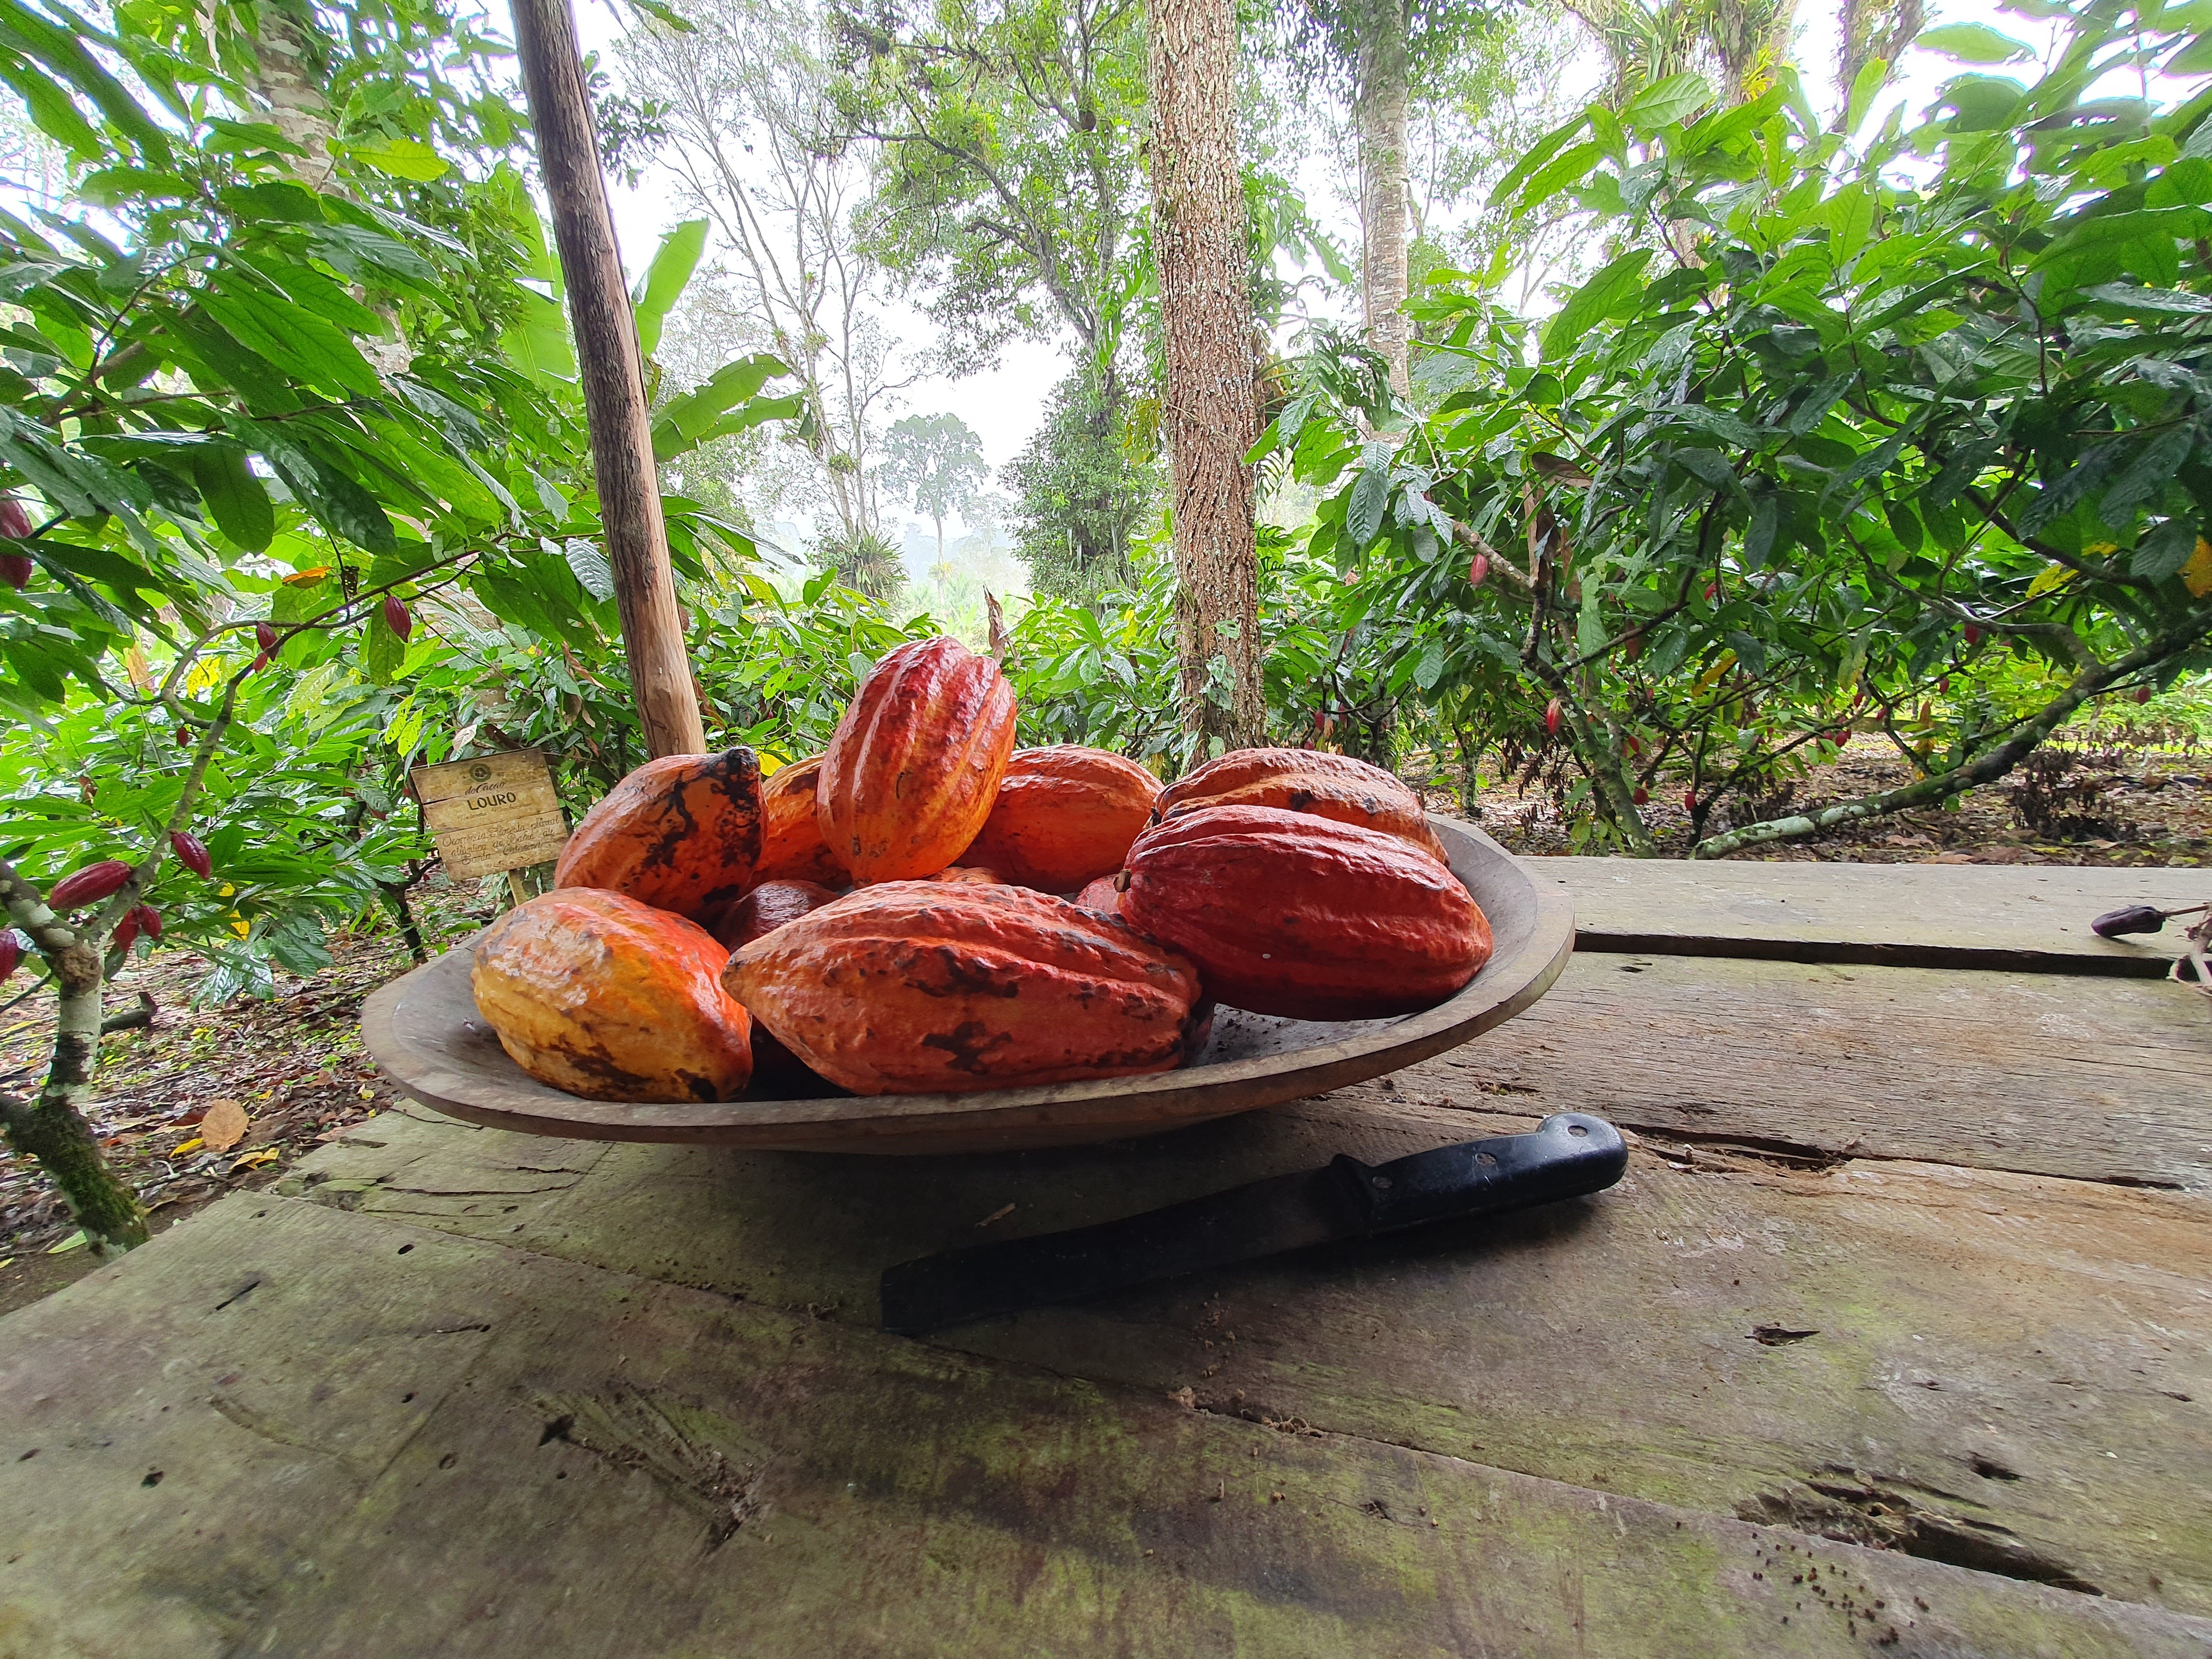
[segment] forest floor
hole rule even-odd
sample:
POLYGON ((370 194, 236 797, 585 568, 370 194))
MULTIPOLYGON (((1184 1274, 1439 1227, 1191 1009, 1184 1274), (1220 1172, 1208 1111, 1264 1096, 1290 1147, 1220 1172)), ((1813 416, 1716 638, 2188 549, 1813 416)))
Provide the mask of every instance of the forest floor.
MULTIPOLYGON (((112 1034, 104 1042, 94 1123, 111 1158, 147 1202, 157 1232, 226 1193, 270 1185, 296 1159, 396 1099, 360 1042, 359 1010, 367 994, 408 968, 407 952, 393 933, 331 938, 332 966, 308 980, 277 970, 276 998, 203 1010, 191 1002, 205 963, 182 950, 140 959, 109 989, 111 1012, 128 1011, 144 992, 157 1006, 150 1026, 112 1034), (210 1105, 233 1101, 249 1119, 244 1134, 217 1150, 199 1131, 210 1105)), ((2138 750, 2091 756, 2037 783, 2015 776, 1972 793, 1952 808, 1904 814, 1739 855, 1785 860, 2186 866, 2212 865, 2212 754, 2138 750)), ((98 1265, 42 1171, 0 1146, 0 1314, 58 1289, 98 1265)), ((1509 785, 1484 789, 1477 800, 1479 823, 1512 851, 1532 855, 1567 853, 1570 838, 1540 787, 1521 793, 1509 785)), ((1909 782, 1908 767, 1876 738, 1859 737, 1833 764, 1815 769, 1788 804, 1802 807, 1909 782)), ((0 1089, 25 1088, 39 1076, 52 1030, 52 998, 41 990, 0 1000, 0 1089)), ((497 881, 456 887, 435 874, 413 894, 414 907, 433 951, 476 930, 505 902, 497 881)), ((1678 803, 1655 804, 1650 814, 1666 854, 1686 853, 1689 819, 1678 803)), ((1429 790, 1435 811, 1458 811, 1455 793, 1429 790)))

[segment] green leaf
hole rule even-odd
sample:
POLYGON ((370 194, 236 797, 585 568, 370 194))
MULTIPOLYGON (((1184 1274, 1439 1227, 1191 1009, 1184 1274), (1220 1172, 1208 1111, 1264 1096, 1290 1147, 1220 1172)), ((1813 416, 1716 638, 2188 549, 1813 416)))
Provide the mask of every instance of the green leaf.
POLYGON ((263 482, 252 474, 246 450, 226 445, 208 445, 198 448, 191 456, 192 476, 215 524, 225 536, 247 551, 259 553, 266 550, 275 532, 274 508, 263 482))
POLYGON ((1364 467, 1353 483, 1346 514, 1346 532, 1356 551, 1363 550, 1376 539, 1389 496, 1390 472, 1387 465, 1364 467))
POLYGON ((247 289, 242 284, 201 291, 200 304, 226 331, 242 344, 317 386, 337 395, 377 396, 382 390, 375 373, 345 332, 303 307, 247 289))
POLYGON ((1590 121, 1589 114, 1586 112, 1544 136, 1504 176, 1490 193, 1487 204, 1493 208, 1501 206, 1516 194, 1523 182, 1547 162, 1590 121))
POLYGON ((1541 359, 1547 363, 1555 360, 1637 289, 1641 272, 1654 255, 1652 248, 1632 250, 1610 262, 1588 280, 1545 327, 1541 344, 1541 359))
POLYGON ((580 584, 595 599, 603 603, 614 599, 616 588, 609 560, 598 544, 582 538, 569 538, 562 544, 566 562, 580 584))
POLYGON ((1620 112, 1622 123, 1640 137, 1650 138, 1664 127, 1683 121, 1714 100, 1710 85, 1699 75, 1684 73, 1668 76, 1642 89, 1620 112))
POLYGON ((708 235, 708 222, 704 217, 688 221, 665 233, 656 252, 632 298, 641 356, 651 356, 658 347, 666 317, 690 281, 704 252, 708 235))
POLYGON ((355 478, 276 426, 239 419, 233 425, 234 433, 261 453, 301 503, 331 532, 375 554, 395 550, 398 538, 382 506, 355 478))
POLYGON ((696 25, 661 0, 632 0, 632 3, 678 33, 690 33, 696 32, 696 25))
POLYGON ((2153 497, 2175 476, 2195 447, 2197 435, 2194 427, 2186 425, 2155 434, 2137 453, 2134 460, 2106 491, 2100 503, 2100 514, 2108 524, 2121 525, 2127 521, 2118 515, 2153 497))
POLYGON ((1855 133, 1864 120, 1875 98, 1887 82, 1890 67, 1887 60, 1876 57, 1866 63, 1859 71, 1850 91, 1844 128, 1846 134, 1855 133))
POLYGON ((702 386, 670 401, 653 416, 653 431, 655 459, 665 462, 715 436, 726 435, 771 418, 787 418, 800 412, 797 398, 748 402, 769 378, 788 372, 784 364, 772 355, 759 354, 724 365, 702 386))
POLYGON ((1838 270, 1864 246, 1874 225, 1875 204, 1871 192, 1862 184, 1838 191, 1826 205, 1825 216, 1830 233, 1830 258, 1838 270))
POLYGON ((362 663, 365 674, 374 685, 387 686, 396 683, 406 653, 406 645, 385 620, 381 605, 372 605, 363 624, 362 663))
POLYGON ((1944 25, 1923 31, 1913 43, 1917 46, 1967 64, 1989 64, 2013 62, 2034 56, 2030 46, 1983 24, 1968 22, 1944 25))
POLYGON ((579 373, 565 316, 560 303, 532 289, 518 285, 522 299, 518 318, 502 337, 501 344, 516 365, 538 381, 573 381, 579 373))
POLYGON ((1992 131, 2012 125, 2026 89, 2017 82, 2006 77, 1968 76, 1956 79, 1946 87, 1940 104, 1954 111, 1951 130, 1960 132, 1992 131))
POLYGON ((1592 167, 1606 156, 1602 144, 1592 140, 1567 150, 1534 173, 1516 204, 1517 212, 1528 213, 1569 185, 1579 184, 1592 167))
POLYGON ((2137 545, 2130 563, 2130 574, 2138 580, 2151 582, 2163 581, 2175 575, 2190 562, 2198 541, 2198 529, 2194 520, 2175 519, 2164 521, 2137 545))
POLYGON ((396 137, 343 145, 343 153, 356 161, 392 176, 418 182, 434 181, 450 171, 451 164, 428 144, 413 138, 396 137))

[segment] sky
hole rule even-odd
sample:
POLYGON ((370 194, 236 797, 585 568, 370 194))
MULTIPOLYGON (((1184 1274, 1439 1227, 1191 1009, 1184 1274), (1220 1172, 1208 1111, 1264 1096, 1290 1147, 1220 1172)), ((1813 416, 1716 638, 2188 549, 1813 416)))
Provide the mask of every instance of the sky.
MULTIPOLYGON (((958 378, 931 376, 909 387, 894 414, 954 412, 978 433, 986 458, 995 470, 1018 455, 1040 422, 1051 390, 1066 373, 1069 358, 1060 343, 1018 341, 1006 347, 995 369, 958 378)), ((633 276, 649 259, 663 232, 688 216, 668 174, 656 167, 647 170, 633 187, 609 181, 618 243, 633 276)), ((1306 157, 1293 176, 1311 214, 1347 248, 1356 252, 1360 237, 1341 155, 1317 152, 1306 157)), ((1802 0, 1798 16, 1796 54, 1814 106, 1828 111, 1842 101, 1834 80, 1838 9, 1823 0, 1802 0)), ((1878 130, 1889 106, 1903 101, 1917 111, 1932 102, 1939 85, 1964 66, 1928 52, 1915 51, 1869 118, 1868 130, 1878 130)), ((1956 0, 1929 16, 1926 23, 1981 21, 2041 47, 2052 31, 2001 11, 1990 0, 1956 0)), ((607 58, 628 25, 628 13, 613 0, 579 0, 576 15, 581 45, 607 58)), ((934 327, 916 308, 893 303, 884 319, 893 335, 926 347, 934 327)), ((1601 71, 1594 52, 1569 65, 1565 89, 1571 96, 1596 90, 1601 71)), ((1319 309, 1345 320, 1357 320, 1357 296, 1346 292, 1319 309)))

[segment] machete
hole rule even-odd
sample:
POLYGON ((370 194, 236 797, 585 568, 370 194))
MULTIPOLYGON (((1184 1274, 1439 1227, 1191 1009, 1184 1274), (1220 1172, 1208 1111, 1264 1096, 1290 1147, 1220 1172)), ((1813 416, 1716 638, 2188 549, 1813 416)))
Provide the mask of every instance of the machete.
POLYGON ((881 1281, 882 1328, 910 1335, 1340 1239, 1362 1237, 1434 1222, 1498 1213, 1602 1190, 1618 1182, 1626 1164, 1626 1144, 1614 1127, 1595 1116, 1567 1112, 1549 1117, 1534 1132, 1449 1146, 1372 1166, 1341 1154, 1323 1168, 1267 1179, 1139 1215, 1071 1231, 970 1247, 891 1267, 881 1281))

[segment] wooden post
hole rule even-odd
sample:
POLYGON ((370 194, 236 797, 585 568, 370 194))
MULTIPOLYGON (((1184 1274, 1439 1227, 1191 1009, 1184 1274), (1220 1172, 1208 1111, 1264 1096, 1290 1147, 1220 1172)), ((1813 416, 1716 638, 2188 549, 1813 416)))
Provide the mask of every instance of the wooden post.
POLYGON ((572 319, 600 504, 634 694, 651 757, 704 751, 705 738, 675 596, 651 440, 640 351, 605 191, 568 0, 512 0, 517 47, 572 319))

